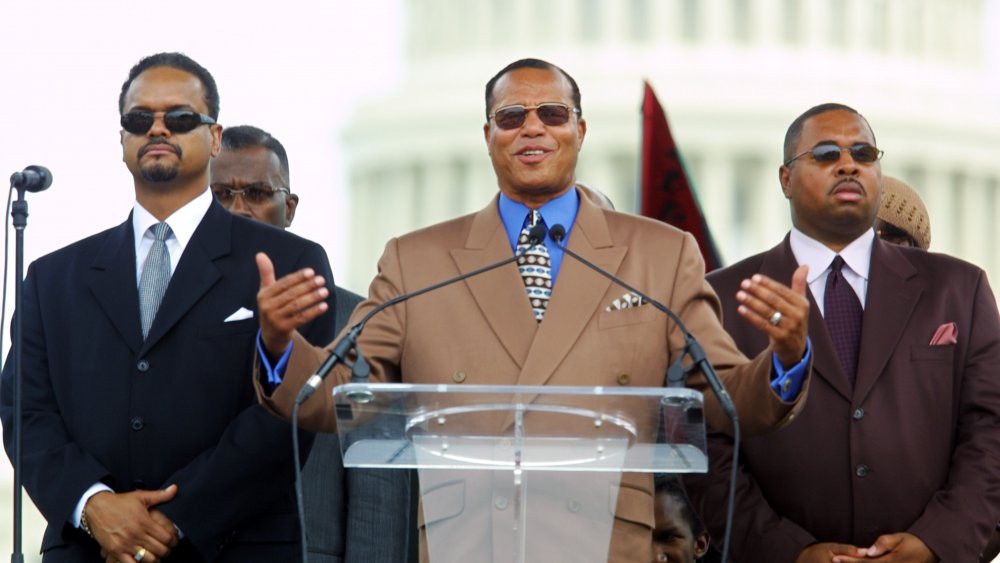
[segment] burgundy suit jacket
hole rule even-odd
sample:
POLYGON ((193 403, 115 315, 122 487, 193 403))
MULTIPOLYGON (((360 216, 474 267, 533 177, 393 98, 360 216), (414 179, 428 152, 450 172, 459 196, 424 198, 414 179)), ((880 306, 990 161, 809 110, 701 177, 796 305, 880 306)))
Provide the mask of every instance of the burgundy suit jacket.
MULTIPOLYGON (((457 384, 626 386, 661 387, 666 369, 683 347, 683 336, 664 314, 648 305, 608 312, 607 306, 626 291, 566 255, 543 323, 535 322, 517 269, 514 263, 402 303, 372 318, 358 344, 372 365, 373 378, 391 382, 457 384)), ((570 248, 675 310, 698 339, 737 403, 744 433, 761 433, 788 422, 802 406, 809 380, 795 403, 783 403, 770 388, 771 350, 748 362, 720 325, 717 297, 705 281, 703 262, 693 237, 659 222, 602 209, 581 195, 579 210, 568 244, 570 248)), ((366 300, 354 312, 352 324, 387 299, 511 257, 512 251, 494 199, 484 210, 390 240, 366 300)), ((648 475, 625 474, 618 497, 610 560, 616 562, 647 560, 650 552, 652 519, 652 483, 648 475)), ((284 381, 270 397, 260 394, 267 407, 287 417, 296 392, 327 354, 296 337, 284 381)), ((314 397, 302 406, 301 421, 306 428, 333 431, 335 422, 329 399, 330 386, 348 381, 351 371, 338 366, 314 397)), ((471 509, 473 496, 489 490, 468 486, 458 488, 450 521, 468 523, 470 518, 486 518, 479 529, 490 530, 489 513, 471 509)), ((482 538, 456 532, 452 536, 456 554, 482 538)), ((719 425, 726 419, 712 398, 706 397, 706 416, 719 425)), ((496 550, 509 549, 511 543, 497 536, 491 539, 496 550)), ((565 527, 578 536, 585 530, 566 521, 565 527)), ((700 379, 689 383, 703 390, 708 386, 700 379)), ((429 488, 422 475, 421 489, 429 488)))
MULTIPOLYGON (((910 532, 923 540, 943 562, 975 562, 1000 512, 1000 325, 995 298, 981 269, 953 258, 874 240, 856 386, 852 390, 840 366, 818 307, 812 302, 810 321, 814 374, 808 403, 794 423, 770 435, 746 439, 742 446, 732 553, 737 562, 790 562, 810 543, 832 541, 868 546, 882 533, 910 532), (957 328, 957 344, 929 345, 939 326, 952 321, 957 328)), ((707 277, 722 299, 725 325, 744 353, 751 355, 765 347, 767 341, 735 312, 738 282, 756 272, 784 280, 798 266, 787 239, 769 251, 713 273, 707 277)), ((721 538, 732 441, 718 435, 711 437, 711 468, 708 477, 688 480, 691 492, 716 538, 721 538)))

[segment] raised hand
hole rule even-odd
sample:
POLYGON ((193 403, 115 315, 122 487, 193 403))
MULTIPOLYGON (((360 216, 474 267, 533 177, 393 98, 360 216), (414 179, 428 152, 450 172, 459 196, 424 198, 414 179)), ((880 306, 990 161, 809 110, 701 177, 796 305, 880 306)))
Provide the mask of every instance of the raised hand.
POLYGON ((741 289, 737 294, 739 314, 754 326, 768 335, 771 347, 784 367, 790 367, 800 362, 805 353, 808 331, 809 305, 806 279, 809 267, 802 265, 793 274, 790 288, 764 275, 757 274, 741 282, 741 289))
POLYGON ((256 260, 260 275, 260 288, 257 298, 263 344, 272 360, 280 357, 289 345, 294 330, 326 312, 328 305, 325 300, 329 294, 324 278, 315 274, 311 268, 305 268, 276 280, 273 264, 265 253, 257 253, 256 260))

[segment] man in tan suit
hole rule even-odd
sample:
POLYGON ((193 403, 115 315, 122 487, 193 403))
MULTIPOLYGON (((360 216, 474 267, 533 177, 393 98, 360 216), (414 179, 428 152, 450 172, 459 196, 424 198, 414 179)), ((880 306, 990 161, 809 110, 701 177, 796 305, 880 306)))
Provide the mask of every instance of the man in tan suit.
MULTIPOLYGON (((379 272, 352 322, 393 297, 511 257, 526 219, 536 209, 547 226, 564 225, 568 247, 674 309, 701 343, 736 402, 744 432, 756 435, 789 422, 802 407, 809 370, 806 336, 805 268, 794 274, 791 289, 762 276, 747 280, 739 295, 742 316, 765 332, 772 346, 748 362, 721 327, 718 299, 704 280, 704 268, 694 237, 658 222, 600 208, 575 188, 575 164, 586 133, 576 82, 561 69, 543 61, 528 59, 509 64, 487 84, 485 137, 501 192, 484 210, 390 240, 379 263, 379 272)), ((615 308, 624 290, 547 243, 551 267, 551 294, 529 300, 519 269, 512 264, 399 304, 373 316, 359 342, 377 380, 416 383, 660 387, 667 367, 683 351, 683 335, 667 317, 649 304, 615 308)), ((257 382, 265 405, 286 417, 304 379, 316 369, 328 352, 312 347, 293 330, 324 310, 325 281, 306 270, 275 281, 267 257, 260 255, 261 344, 267 353, 257 382), (285 366, 283 374, 271 372, 274 365, 285 366)), ((608 559, 615 562, 649 560, 653 518, 652 481, 648 475, 626 474, 622 479, 608 559)), ((331 431, 335 426, 327 388, 302 407, 301 422, 308 427, 331 431)), ((460 553, 474 542, 502 543, 487 521, 483 537, 454 537, 452 549, 460 553)), ((705 407, 711 424, 728 429, 728 420, 711 397, 705 407)), ((470 505, 480 490, 467 485, 456 506, 470 505)), ((328 386, 345 382, 350 374, 338 368, 326 381, 328 386)), ((453 520, 482 517, 479 513, 457 511, 453 520)), ((700 376, 689 384, 704 391, 706 384, 700 376)))

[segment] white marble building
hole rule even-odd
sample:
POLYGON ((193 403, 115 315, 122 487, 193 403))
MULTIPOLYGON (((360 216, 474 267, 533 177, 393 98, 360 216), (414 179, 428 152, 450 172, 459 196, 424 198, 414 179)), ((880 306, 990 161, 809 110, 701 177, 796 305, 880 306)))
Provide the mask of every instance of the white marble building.
POLYGON ((642 81, 648 78, 666 109, 673 131, 726 264, 772 246, 791 225, 777 179, 784 130, 799 113, 820 102, 837 101, 851 105, 868 117, 885 152, 883 170, 911 182, 926 199, 932 220, 932 250, 954 254, 984 267, 1000 288, 1000 248, 996 220, 1000 211, 1000 95, 989 81, 985 42, 987 0, 409 0, 405 75, 394 93, 361 106, 342 138, 348 161, 351 217, 348 286, 365 289, 387 238, 483 206, 497 189, 483 139, 483 86, 496 71, 515 59, 531 56, 552 61, 573 75, 581 87, 583 114, 589 125, 577 177, 607 192, 621 210, 637 211, 642 81))

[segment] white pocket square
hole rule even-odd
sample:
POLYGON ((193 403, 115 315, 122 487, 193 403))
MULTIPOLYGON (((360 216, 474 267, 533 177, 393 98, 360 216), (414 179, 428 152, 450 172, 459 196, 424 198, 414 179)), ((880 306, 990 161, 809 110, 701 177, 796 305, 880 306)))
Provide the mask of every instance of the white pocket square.
POLYGON ((239 309, 227 317, 224 321, 225 323, 238 321, 254 317, 253 316, 253 312, 249 310, 244 307, 240 307, 239 309))
POLYGON ((620 310, 642 306, 646 304, 645 299, 633 292, 624 293, 621 298, 616 299, 604 310, 607 312, 611 312, 615 310, 620 310))

